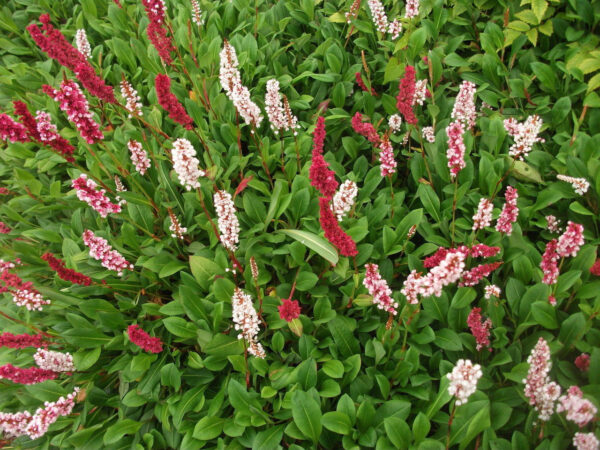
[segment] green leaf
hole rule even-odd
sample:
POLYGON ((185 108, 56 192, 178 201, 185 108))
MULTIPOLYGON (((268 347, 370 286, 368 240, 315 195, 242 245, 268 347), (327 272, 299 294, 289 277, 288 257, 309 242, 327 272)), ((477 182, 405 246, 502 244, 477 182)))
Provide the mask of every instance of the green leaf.
POLYGON ((559 337, 558 337, 565 347, 569 348, 575 339, 577 337, 581 335, 585 332, 585 328, 586 322, 584 314, 581 312, 577 312, 577 313, 570 315, 567 319, 563 321, 560 328, 559 337))
POLYGON ((321 256, 333 265, 336 265, 338 261, 338 255, 336 250, 329 242, 313 233, 300 230, 294 230, 289 229, 285 230, 277 230, 295 239, 321 256))
POLYGON ((426 415, 421 412, 419 412, 413 423, 412 432, 413 430, 414 441, 417 443, 423 440, 428 434, 431 428, 430 422, 426 415))
POLYGON ((548 7, 548 4, 546 0, 531 0, 531 3, 532 9, 534 13, 538 20, 538 23, 541 23, 543 19, 545 13, 548 7))
POLYGON ((189 257, 189 259, 191 272, 198 283, 202 288, 207 289, 210 281, 214 275, 219 274, 223 272, 220 266, 210 259, 201 256, 193 255, 189 257))
POLYGON ((269 427, 265 430, 258 433, 254 439, 252 446, 252 450, 275 450, 279 448, 282 440, 283 435, 284 427, 283 425, 269 427))
POLYGON ((437 346, 445 350, 452 351, 460 351, 462 348, 462 343, 459 336, 453 330, 446 328, 436 331, 436 339, 434 342, 437 346))
POLYGON ((337 315, 335 318, 327 323, 329 329, 337 347, 343 356, 348 357, 360 352, 360 348, 356 339, 353 335, 348 326, 345 319, 337 315))
POLYGON ((135 434, 139 430, 142 425, 142 423, 129 419, 121 419, 115 424, 107 428, 104 434, 103 440, 104 444, 109 445, 115 444, 121 440, 125 435, 130 434, 135 434))
POLYGON ((175 391, 179 391, 181 384, 181 375, 175 364, 169 363, 161 368, 161 385, 173 387, 175 391))
POLYGON ((213 439, 217 437, 221 434, 223 427, 224 423, 224 419, 212 416, 207 416, 198 421, 194 428, 193 433, 193 438, 200 440, 209 440, 213 439))
POLYGON ((163 323, 169 332, 174 335, 186 339, 194 338, 197 336, 196 329, 193 323, 189 322, 182 318, 178 317, 169 317, 162 320, 163 323))
POLYGON ((538 301, 534 303, 531 307, 531 312, 534 319, 537 323, 548 329, 554 329, 558 328, 558 324, 554 307, 547 301, 538 301))
POLYGON ((548 91, 553 91, 557 90, 558 80, 556 76, 556 72, 548 65, 541 62, 534 62, 530 64, 534 73, 541 83, 548 91))
POLYGON ((312 440, 314 444, 316 444, 321 434, 322 428, 322 415, 320 406, 314 398, 309 393, 302 391, 296 391, 292 400, 292 415, 296 425, 303 435, 312 440))
POLYGON ((324 414, 322 420, 323 426, 327 429, 336 433, 344 435, 349 434, 352 427, 349 417, 344 413, 335 411, 331 411, 324 414))
POLYGON ((407 449, 412 439, 412 434, 409 427, 405 421, 397 417, 386 417, 384 420, 384 426, 387 436, 395 447, 398 449, 407 449))
POLYGON ((440 202, 439 198, 436 193, 431 186, 424 184, 419 184, 417 191, 417 196, 421 201, 425 209, 437 223, 441 222, 440 209, 440 202))

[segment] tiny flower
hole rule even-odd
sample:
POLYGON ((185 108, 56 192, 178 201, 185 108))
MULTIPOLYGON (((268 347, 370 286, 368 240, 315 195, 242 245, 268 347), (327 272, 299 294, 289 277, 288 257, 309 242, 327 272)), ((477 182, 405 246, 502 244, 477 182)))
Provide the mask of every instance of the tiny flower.
POLYGON ((583 372, 589 370, 590 362, 590 355, 586 353, 582 353, 576 358, 574 363, 579 370, 583 372))
POLYGON ((385 34, 388 30, 389 25, 387 16, 385 12, 384 8, 380 0, 368 0, 368 4, 372 17, 373 22, 377 28, 378 31, 385 34))
POLYGON ((449 394, 456 397, 456 405, 459 406, 467 402, 468 398, 476 391, 478 381, 482 375, 480 364, 474 364, 469 360, 459 359, 456 364, 451 373, 447 374, 447 378, 451 381, 448 387, 449 394))
POLYGON ((299 304, 297 300, 284 299, 282 301, 282 305, 278 307, 280 318, 288 322, 290 322, 295 319, 299 317, 301 310, 299 304))
POLYGON ((584 229, 582 225, 569 221, 565 231, 558 239, 556 252, 559 257, 566 257, 570 256, 575 257, 579 251, 580 246, 584 244, 584 240, 583 233, 584 229))
POLYGON ((402 117, 398 114, 393 114, 388 120, 388 125, 392 132, 396 133, 400 131, 402 123, 402 117))
POLYGON ((172 232, 171 237, 182 240, 184 239, 184 235, 187 231, 187 227, 182 227, 178 219, 173 212, 169 208, 168 212, 171 223, 169 230, 172 232))
POLYGON ((89 59, 91 56, 91 48, 89 42, 87 38, 86 32, 83 28, 76 31, 76 44, 77 48, 81 53, 85 59, 89 59))
POLYGON ((504 120, 504 127, 510 136, 511 135, 514 139, 514 143, 509 150, 509 155, 516 159, 523 160, 529 153, 536 142, 545 142, 544 139, 537 137, 540 131, 543 123, 542 119, 536 115, 528 117, 524 123, 519 123, 513 118, 511 118, 504 120))
POLYGON ((451 114, 452 119, 460 122, 469 130, 475 126, 475 122, 477 115, 474 98, 476 87, 472 82, 467 81, 463 81, 458 94, 456 98, 452 113, 451 114))
POLYGON ((584 195, 588 190, 590 185, 588 181, 584 178, 576 178, 560 174, 557 175, 557 179, 570 183, 574 189, 576 193, 580 195, 584 195))
POLYGON ((110 213, 121 213, 121 208, 120 204, 111 203, 106 194, 105 189, 100 189, 98 185, 92 179, 88 179, 86 174, 82 174, 76 179, 72 181, 72 187, 76 190, 78 199, 87 203, 105 219, 110 213))
POLYGON ((554 216, 553 215, 549 215, 545 217, 545 218, 547 222, 547 228, 550 232, 554 233, 558 233, 560 231, 559 224, 560 221, 554 216))
POLYGON ((448 137, 448 148, 447 152, 448 166, 450 169, 451 178, 454 178, 462 169, 466 167, 466 164, 464 160, 465 152, 465 147, 463 139, 464 127, 460 121, 451 122, 446 129, 446 133, 448 137))
POLYGON ((137 90, 134 89, 130 83, 123 78, 120 85, 121 94, 126 101, 125 108, 129 113, 128 117, 131 118, 132 114, 136 116, 142 116, 143 114, 141 109, 142 107, 141 99, 138 94, 137 90))
POLYGON ((57 372, 72 372, 76 370, 73 361, 73 356, 69 353, 64 353, 48 350, 43 348, 39 348, 33 357, 36 363, 36 365, 42 369, 57 372))
POLYGON ((379 154, 380 164, 380 172, 382 177, 390 176, 396 172, 397 163, 394 158, 393 148, 389 139, 385 135, 379 146, 380 150, 379 154))
POLYGON ((394 301, 391 296, 392 292, 387 283, 384 279, 382 279, 379 273, 378 265, 374 264, 368 264, 365 266, 366 270, 365 277, 363 280, 363 285, 368 289, 369 293, 373 298, 373 302, 378 308, 386 311, 394 315, 397 314, 398 303, 394 301))
POLYGON ((510 236, 512 232, 512 224, 517 221, 519 210, 517 204, 518 194, 517 189, 511 186, 508 186, 505 193, 505 199, 506 201, 499 217, 497 221, 496 228, 497 231, 505 233, 510 236))
POLYGON ((435 143, 435 139, 434 128, 430 126, 426 127, 423 127, 422 131, 422 135, 424 139, 428 141, 430 143, 435 143))
POLYGON ((251 297, 240 289, 236 287, 232 299, 232 309, 233 314, 232 318, 235 330, 239 331, 238 339, 245 339, 249 345, 248 350, 253 356, 264 359, 266 355, 261 344, 257 341, 257 337, 259 330, 259 324, 258 315, 252 303, 251 297))
POLYGON ((414 113, 412 106, 414 104, 416 85, 415 70, 413 66, 407 65, 405 69, 404 75, 399 84, 399 92, 396 98, 397 100, 397 107, 407 123, 415 125, 417 124, 417 119, 414 113))
POLYGON ((127 330, 129 339, 131 340, 131 342, 138 346, 147 352, 152 353, 159 353, 163 351, 163 344, 159 337, 152 337, 146 332, 138 325, 130 325, 127 330))
POLYGON ((545 421, 549 420, 554 411, 554 404, 559 397, 561 389, 555 382, 551 382, 548 374, 552 366, 550 359, 550 349, 545 339, 540 337, 536 345, 532 350, 527 360, 530 365, 526 380, 523 380, 525 387, 524 392, 526 397, 528 397, 530 405, 533 406, 538 413, 540 420, 545 421))
POLYGON ((346 180, 340 187, 334 196, 332 202, 332 210, 337 217, 338 221, 341 221, 348 211, 350 211, 353 205, 358 192, 356 183, 350 180, 346 180))
POLYGON ((473 217, 474 224, 473 222, 472 230, 475 231, 479 229, 483 229, 490 226, 492 218, 493 205, 489 199, 485 198, 481 198, 479 203, 477 212, 473 217))
POLYGON ((419 12, 419 6, 420 0, 407 0, 406 2, 406 6, 405 17, 409 19, 418 16, 419 12))
POLYGON ((489 285, 484 288, 485 294, 485 298, 489 300, 492 296, 498 298, 499 298, 501 294, 501 290, 498 286, 494 285, 489 285))
POLYGON ((576 432, 573 439, 573 444, 577 450, 600 450, 600 442, 596 436, 592 432, 586 433, 576 432))
POLYGON ((179 123, 189 130, 193 128, 194 121, 187 113, 183 105, 179 102, 177 98, 171 91, 171 81, 168 75, 162 74, 158 74, 155 79, 155 88, 159 104, 168 112, 170 118, 176 122, 179 123))
POLYGON ((137 141, 133 140, 129 140, 127 145, 130 153, 131 160, 135 166, 136 170, 141 174, 139 175, 144 175, 147 170, 151 165, 150 160, 147 153, 143 148, 141 143, 137 141))
POLYGON ((597 412, 597 408, 588 400, 584 398, 581 390, 576 386, 571 386, 568 390, 566 395, 561 396, 558 400, 558 404, 556 409, 557 413, 566 412, 566 418, 571 421, 577 424, 580 428, 586 426, 589 422, 593 420, 597 412))
POLYGON ((172 156, 174 169, 178 176, 180 182, 188 191, 193 188, 197 189, 200 188, 200 183, 198 177, 205 176, 205 172, 199 168, 199 161, 196 157, 196 151, 190 142, 186 139, 180 138, 173 143, 172 156))
POLYGON ((89 252, 91 257, 101 262, 102 266, 109 270, 113 270, 117 272, 118 276, 122 276, 124 270, 133 270, 134 268, 133 264, 129 263, 122 255, 111 247, 105 239, 97 236, 90 230, 85 230, 83 237, 84 244, 90 248, 89 252))
POLYGON ((59 103, 60 109, 66 113, 70 121, 74 123, 83 138, 90 144, 100 141, 104 138, 100 128, 99 124, 94 121, 93 116, 89 109, 89 104, 78 85, 74 82, 70 80, 64 80, 59 90, 55 90, 51 86, 45 85, 43 87, 44 92, 59 103))
POLYGON ((219 190, 214 195, 214 205, 217 213, 219 230, 221 234, 220 239, 224 246, 231 251, 235 251, 237 248, 237 244, 239 241, 239 234, 240 228, 231 194, 223 190, 219 190))
POLYGON ((490 352, 491 351, 489 338, 492 322, 489 318, 482 322, 481 313, 481 308, 476 307, 471 310, 467 319, 467 324, 471 330, 471 334, 475 337, 477 343, 476 348, 478 351, 487 346, 490 352))
POLYGON ((204 25, 204 19, 202 18, 202 14, 198 0, 191 0, 192 6, 192 20, 197 26, 201 26, 204 25))
POLYGON ((403 27, 402 23, 396 18, 389 24, 388 31, 392 36, 391 38, 392 40, 396 40, 399 36, 402 31, 403 27))
POLYGON ((559 273, 558 262, 559 256, 557 252, 557 246, 558 242, 555 238, 547 243, 542 259, 540 266, 543 272, 543 276, 542 283, 552 285, 556 283, 559 273))

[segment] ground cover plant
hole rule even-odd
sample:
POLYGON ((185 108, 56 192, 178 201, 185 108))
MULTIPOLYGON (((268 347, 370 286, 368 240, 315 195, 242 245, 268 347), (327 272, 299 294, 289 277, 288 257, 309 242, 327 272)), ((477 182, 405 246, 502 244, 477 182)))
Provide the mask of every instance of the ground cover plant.
POLYGON ((600 176, 600 60, 597 33, 600 4, 586 0, 327 1, 65 0, 7 0, 0 7, 0 248, 0 447, 12 448, 431 449, 458 448, 523 449, 599 449, 597 409, 600 401, 600 264, 597 259, 600 176))

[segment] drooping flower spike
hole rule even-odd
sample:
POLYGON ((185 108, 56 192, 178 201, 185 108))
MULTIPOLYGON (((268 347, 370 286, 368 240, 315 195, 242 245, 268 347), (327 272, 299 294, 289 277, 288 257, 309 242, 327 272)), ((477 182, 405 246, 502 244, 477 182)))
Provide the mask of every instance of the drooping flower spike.
POLYGON ((391 296, 392 292, 387 283, 380 275, 378 265, 374 264, 368 264, 365 266, 366 270, 365 277, 363 280, 363 285, 368 289, 369 293, 373 298, 373 303, 379 308, 396 316, 398 304, 391 296))
POLYGON ((168 112, 170 118, 176 122, 182 125, 190 131, 193 127, 193 120, 187 113, 176 97, 171 91, 171 81, 168 75, 162 74, 158 74, 155 79, 155 88, 159 104, 168 112))
POLYGON ((86 174, 82 174, 76 179, 72 180, 72 187, 76 190, 77 196, 80 200, 89 204, 95 211, 99 213, 101 217, 106 218, 108 214, 121 212, 121 205, 118 203, 112 203, 106 195, 106 191, 98 186, 96 182, 88 178, 86 174))
POLYGON ((570 183, 577 194, 584 195, 588 190, 590 185, 588 181, 584 178, 576 178, 560 174, 556 176, 559 180, 570 183))
POLYGON ((101 262, 102 266, 109 270, 116 271, 119 276, 123 275, 123 270, 133 270, 134 268, 133 264, 129 263, 119 252, 115 250, 109 245, 107 240, 97 236, 90 230, 86 230, 83 235, 84 244, 90 248, 89 252, 91 257, 101 262))

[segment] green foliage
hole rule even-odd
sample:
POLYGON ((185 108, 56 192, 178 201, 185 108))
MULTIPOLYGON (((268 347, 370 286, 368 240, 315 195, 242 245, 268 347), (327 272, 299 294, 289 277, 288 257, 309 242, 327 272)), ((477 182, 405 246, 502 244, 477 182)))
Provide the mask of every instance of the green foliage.
MULTIPOLYGON (((17 273, 53 303, 40 313, 16 306, 6 292, 0 305, 0 329, 14 333, 44 331, 56 339, 54 349, 73 353, 76 373, 26 387, 3 381, 0 411, 34 410, 80 386, 82 391, 72 415, 61 417, 41 439, 18 438, 11 444, 18 448, 207 448, 226 449, 332 448, 422 449, 455 448, 566 448, 578 428, 557 415, 541 430, 523 392, 527 355, 541 336, 551 344, 553 365, 551 377, 565 389, 578 384, 587 397, 600 407, 600 284, 590 272, 599 240, 600 144, 600 51, 597 30, 600 6, 590 1, 422 0, 418 18, 402 20, 404 29, 397 41, 377 32, 365 1, 351 24, 345 22, 350 2, 301 0, 200 2, 205 25, 191 23, 191 3, 165 0, 179 55, 170 67, 164 65, 145 34, 149 22, 140 0, 121 0, 123 8, 108 0, 7 0, 0 8, 0 96, 3 112, 13 116, 10 101, 24 100, 32 111, 48 110, 60 134, 76 146, 76 167, 37 143, 1 143, 0 184, 11 191, 0 204, 0 219, 13 230, 0 236, 3 260, 22 259, 17 273), (145 124, 88 95, 92 110, 106 137, 102 144, 87 145, 55 103, 40 88, 74 76, 40 51, 25 29, 45 12, 69 40, 83 27, 92 45, 91 64, 108 84, 117 87, 123 76, 140 92, 145 124), (502 266, 487 278, 503 290, 499 299, 485 299, 483 287, 446 287, 441 295, 411 306, 400 291, 411 270, 426 272, 422 262, 439 248, 478 242, 501 247, 502 266), (358 243, 356 258, 341 257, 320 228, 318 194, 309 181, 312 133, 319 114, 326 120, 325 159, 340 182, 349 179, 358 183, 356 204, 340 225, 358 243), (236 48, 242 80, 263 110, 267 79, 276 78, 300 124, 298 135, 273 133, 266 122, 253 133, 242 122, 219 82, 219 57, 224 37, 236 48), (435 143, 424 142, 420 130, 403 125, 402 133, 389 135, 399 167, 389 180, 381 177, 375 148, 351 129, 350 118, 358 111, 383 134, 390 115, 395 114, 398 83, 408 65, 415 66, 418 79, 427 79, 432 98, 416 108, 420 126, 434 126, 435 143), (477 84, 478 117, 475 129, 465 134, 466 164, 454 184, 447 167, 445 131, 459 86, 464 79, 477 84), (543 285, 540 264, 546 243, 557 236, 547 229, 547 215, 584 225, 585 243, 575 258, 564 258, 556 286, 543 285), (84 171, 106 184, 112 199, 116 195, 115 174, 125 183, 123 212, 104 219, 76 197, 70 182, 84 171), (507 184, 518 189, 519 218, 510 237, 491 228, 472 233, 472 219, 480 199, 495 196, 494 218, 499 214, 507 184), (259 338, 267 358, 252 357, 232 324, 232 296, 237 286, 250 295, 261 314, 259 338), (172 169, 170 151, 174 138, 190 139, 207 174, 197 191, 185 192, 172 169), (232 257, 215 235, 214 185, 233 195, 241 230, 239 247, 232 257), (483 376, 467 404, 458 406, 451 429, 448 424, 453 405, 446 376, 460 357, 482 364, 483 376), (513 161, 507 154, 513 141, 502 124, 510 116, 521 122, 535 113, 544 120, 543 138, 525 161, 513 161), (102 236, 135 267, 120 278, 91 258, 81 236, 87 228, 102 236), (157 73, 169 74, 174 92, 196 124, 192 131, 177 125, 158 104, 153 82, 157 73), (392 290, 399 314, 389 321, 362 284, 365 263, 375 263, 392 290), (478 351, 466 319, 473 306, 492 320, 491 351, 478 351), (79 286, 60 279, 40 257, 49 251, 94 280, 91 286, 79 286), (162 353, 147 354, 129 340, 126 327, 135 323, 164 343, 162 353), (152 167, 142 177, 131 164, 126 142, 137 139, 152 156, 152 167), (288 324, 277 309, 290 296, 300 302, 301 316, 288 324), (556 174, 586 178, 591 188, 581 197, 556 174), (186 240, 171 238, 169 209, 187 226, 186 240), (589 373, 578 371, 573 362, 582 351, 591 354, 589 373), (354 80, 357 71, 378 96, 361 91, 354 80), (249 258, 255 257, 259 274, 253 279, 249 258), (549 294, 556 296, 557 306, 548 304, 549 294)), ((33 350, 0 349, 0 364, 31 365, 33 350)), ((405 16, 403 2, 385 2, 389 19, 405 16)))

